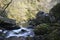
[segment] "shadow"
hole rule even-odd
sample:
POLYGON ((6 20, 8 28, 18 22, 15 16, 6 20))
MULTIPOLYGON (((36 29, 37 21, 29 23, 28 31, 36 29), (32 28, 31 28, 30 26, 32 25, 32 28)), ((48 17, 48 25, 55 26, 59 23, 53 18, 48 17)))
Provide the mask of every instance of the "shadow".
POLYGON ((57 3, 49 12, 50 15, 55 17, 55 21, 60 23, 60 3, 57 3))

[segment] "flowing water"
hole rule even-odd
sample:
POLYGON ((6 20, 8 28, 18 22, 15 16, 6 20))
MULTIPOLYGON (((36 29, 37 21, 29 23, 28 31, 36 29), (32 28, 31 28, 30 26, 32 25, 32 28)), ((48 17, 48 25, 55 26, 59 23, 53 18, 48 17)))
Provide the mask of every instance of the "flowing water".
MULTIPOLYGON (((4 30, 3 32, 6 36, 4 37, 6 38, 15 37, 13 36, 18 37, 26 37, 31 36, 29 37, 34 37, 34 33, 32 28, 27 28, 21 27, 20 29, 14 30, 8 31, 10 30, 4 30)), ((3 30, 0 30, 1 33, 2 31, 3 30)))

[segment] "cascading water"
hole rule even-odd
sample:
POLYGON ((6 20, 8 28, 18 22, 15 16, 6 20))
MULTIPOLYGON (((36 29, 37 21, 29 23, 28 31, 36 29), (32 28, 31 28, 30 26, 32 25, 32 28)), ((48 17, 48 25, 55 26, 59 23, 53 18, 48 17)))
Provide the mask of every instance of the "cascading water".
MULTIPOLYGON (((32 28, 27 28, 21 27, 20 29, 14 30, 4 30, 3 33, 6 35, 5 38, 15 37, 13 36, 18 37, 26 37, 31 36, 29 37, 34 37, 34 33, 32 28)), ((1 33, 2 31, 3 30, 0 30, 1 33)))

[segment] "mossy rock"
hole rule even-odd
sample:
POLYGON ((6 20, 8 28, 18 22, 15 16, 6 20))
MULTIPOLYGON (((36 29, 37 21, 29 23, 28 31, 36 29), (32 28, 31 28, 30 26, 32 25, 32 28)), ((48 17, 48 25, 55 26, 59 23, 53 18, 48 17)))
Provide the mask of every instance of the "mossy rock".
POLYGON ((56 4, 50 11, 50 14, 54 16, 55 16, 56 19, 59 19, 60 17, 60 3, 56 4))

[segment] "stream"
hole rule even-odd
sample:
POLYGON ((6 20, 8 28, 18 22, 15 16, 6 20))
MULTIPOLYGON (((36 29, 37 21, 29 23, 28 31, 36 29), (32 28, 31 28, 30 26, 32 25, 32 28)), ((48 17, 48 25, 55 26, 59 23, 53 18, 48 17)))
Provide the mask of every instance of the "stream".
MULTIPOLYGON (((20 26, 22 27, 20 29, 12 30, 4 30, 3 33, 5 34, 5 38, 15 37, 13 36, 18 37, 29 37, 27 36, 32 37, 34 37, 35 33, 34 35, 33 28, 29 27, 23 28, 25 27, 20 26)), ((3 31, 1 30, 0 30, 1 33, 3 31)))

